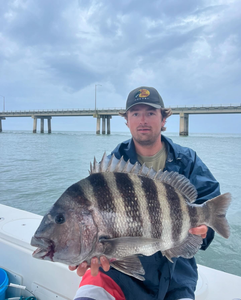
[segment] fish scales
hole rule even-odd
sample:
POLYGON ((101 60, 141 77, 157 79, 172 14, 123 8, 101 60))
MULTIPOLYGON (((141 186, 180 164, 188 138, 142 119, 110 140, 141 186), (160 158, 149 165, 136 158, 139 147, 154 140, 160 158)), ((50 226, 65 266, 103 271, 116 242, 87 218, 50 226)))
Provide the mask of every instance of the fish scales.
POLYGON ((116 213, 116 208, 113 194, 111 188, 106 180, 105 175, 102 173, 98 173, 96 174, 90 175, 87 179, 93 188, 93 192, 95 201, 97 205, 98 209, 102 216, 104 220, 108 220, 109 221, 105 223, 108 225, 109 232, 110 230, 112 236, 115 235, 114 228, 116 213))
POLYGON ((190 219, 191 227, 195 227, 199 220, 200 216, 198 215, 197 208, 195 205, 187 205, 188 213, 190 219))
MULTIPOLYGON (((105 180, 110 188, 112 195, 112 200, 114 203, 113 207, 115 207, 115 217, 111 225, 113 229, 113 237, 122 236, 128 236, 129 230, 129 226, 128 222, 124 221, 127 219, 126 207, 125 202, 121 193, 121 190, 118 188, 116 176, 114 176, 114 173, 103 173, 105 180)), ((106 221, 110 222, 109 221, 108 218, 106 221)))
POLYGON ((168 200, 169 204, 170 212, 170 217, 172 225, 172 240, 175 241, 179 241, 180 235, 181 235, 183 218, 183 213, 181 207, 180 200, 179 196, 176 191, 172 186, 165 183, 164 184, 164 185, 166 189, 166 196, 168 200))
MULTIPOLYGON (((84 203, 84 204, 88 203, 90 204, 89 198, 87 194, 86 196, 85 190, 86 188, 82 185, 78 183, 76 183, 66 190, 66 194, 70 197, 76 199, 74 200, 80 203, 80 204, 84 203)), ((60 197, 60 200, 64 201, 64 198, 60 197)))
POLYGON ((146 177, 142 177, 141 179, 142 183, 142 187, 144 194, 144 199, 140 199, 148 204, 147 205, 148 217, 143 217, 148 219, 151 225, 151 237, 154 238, 160 238, 162 234, 162 220, 161 222, 162 213, 161 204, 159 200, 157 187, 155 182, 151 179, 146 177))
POLYGON ((143 226, 143 221, 142 216, 140 210, 138 198, 135 192, 135 187, 129 174, 123 173, 109 173, 109 177, 113 174, 114 174, 116 180, 116 184, 120 194, 121 194, 125 208, 126 216, 127 214, 128 232, 128 236, 142 236, 143 234, 142 230, 143 226))
POLYGON ((169 202, 167 198, 165 185, 163 183, 159 182, 156 185, 158 193, 158 197, 160 204, 161 202, 162 213, 160 217, 162 224, 162 234, 160 238, 162 243, 162 246, 167 249, 173 244, 172 237, 172 232, 170 229, 172 226, 170 217, 170 206, 169 202), (165 236, 165 240, 164 238, 165 236))
MULTIPOLYGON (((81 193, 79 197, 84 199, 88 199, 93 205, 97 205, 96 204, 94 193, 93 186, 92 186, 90 181, 86 179, 82 180, 75 184, 79 186, 79 189, 81 189, 81 193)), ((67 192, 69 190, 68 188, 67 192)))
MULTIPOLYGON (((180 207, 180 201, 179 196, 171 186, 163 183, 163 186, 161 200, 158 194, 157 185, 161 185, 150 178, 137 176, 132 174, 120 173, 100 173, 88 177, 88 181, 93 189, 93 193, 95 201, 102 214, 103 219, 108 220, 108 228, 111 228, 112 233, 112 237, 121 236, 143 236, 143 220, 147 220, 149 232, 146 232, 147 236, 154 238, 161 238, 162 234, 162 221, 163 217, 170 220, 166 226, 170 232, 170 226, 172 229, 172 237, 167 239, 170 243, 170 246, 175 242, 172 241, 179 241, 182 230, 182 210, 180 207), (168 204, 169 210, 162 215, 162 210, 163 202, 164 198, 171 202, 168 204), (127 228, 120 227, 123 222, 126 214, 128 222, 124 222, 126 224, 127 228), (140 210, 140 203, 146 203, 144 209, 140 210), (140 180, 141 188, 136 186, 139 179, 140 180), (137 191, 140 190, 142 194, 137 197, 137 191), (115 196, 118 191, 119 197, 115 196)), ((166 237, 164 233, 163 238, 166 237)))
MULTIPOLYGON (((192 227, 191 224, 191 220, 189 212, 188 207, 190 207, 189 203, 190 201, 189 199, 180 193, 178 193, 178 194, 180 201, 181 208, 182 214, 182 227, 181 231, 180 240, 184 240, 184 238, 186 238, 188 230, 192 227)), ((194 225, 193 227, 195 227, 194 225)))
POLYGON ((135 191, 136 196, 138 200, 139 206, 140 215, 142 216, 142 226, 141 231, 142 229, 142 235, 146 237, 151 237, 152 227, 152 215, 146 213, 149 211, 148 206, 148 201, 146 201, 146 194, 144 190, 143 189, 143 177, 139 176, 134 176, 136 175, 129 174, 129 176, 131 179, 133 183, 135 191))

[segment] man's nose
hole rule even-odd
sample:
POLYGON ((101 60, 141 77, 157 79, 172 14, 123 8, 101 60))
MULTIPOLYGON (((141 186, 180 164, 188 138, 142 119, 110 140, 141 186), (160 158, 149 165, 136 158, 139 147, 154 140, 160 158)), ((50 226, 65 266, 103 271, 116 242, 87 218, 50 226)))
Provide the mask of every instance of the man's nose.
POLYGON ((143 124, 145 124, 147 120, 145 114, 141 114, 140 122, 143 124))

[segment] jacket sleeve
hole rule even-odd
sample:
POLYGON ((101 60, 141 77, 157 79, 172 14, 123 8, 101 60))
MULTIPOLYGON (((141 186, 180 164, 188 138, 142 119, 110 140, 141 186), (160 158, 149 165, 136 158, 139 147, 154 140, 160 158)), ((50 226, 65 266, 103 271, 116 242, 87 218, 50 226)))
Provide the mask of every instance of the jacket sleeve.
POLYGON ((174 263, 168 262, 170 264, 170 269, 172 269, 172 276, 169 285, 168 290, 164 299, 167 300, 174 300, 186 298, 195 299, 195 295, 194 294, 196 287, 198 275, 197 274, 197 266, 194 258, 190 259, 185 259, 181 257, 177 258, 179 259, 175 259, 174 263))
MULTIPOLYGON (((200 204, 219 195, 220 193, 220 189, 219 184, 205 164, 202 161, 192 149, 188 149, 188 153, 184 158, 183 156, 182 164, 179 169, 181 173, 187 177, 195 187, 197 190, 198 195, 195 203, 200 204)), ((194 292, 196 288, 197 280, 197 268, 195 258, 190 259, 186 259, 179 257, 173 265, 174 266, 170 266, 171 272, 172 274, 169 286, 168 291, 166 295, 165 300, 172 300, 184 298, 189 298, 194 299, 194 292)), ((201 249, 205 250, 210 244, 214 237, 214 232, 210 227, 208 230, 207 237, 203 240, 203 244, 201 249)))

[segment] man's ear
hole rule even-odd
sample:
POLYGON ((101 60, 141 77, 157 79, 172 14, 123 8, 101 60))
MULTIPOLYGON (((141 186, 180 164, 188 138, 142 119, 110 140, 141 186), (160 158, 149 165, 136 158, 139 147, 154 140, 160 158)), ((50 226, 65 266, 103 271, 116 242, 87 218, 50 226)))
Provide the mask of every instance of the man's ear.
POLYGON ((162 121, 162 126, 160 127, 164 127, 166 123, 166 118, 163 118, 162 121))
POLYGON ((128 128, 129 128, 128 122, 128 118, 127 113, 125 117, 126 122, 127 123, 125 123, 128 128))

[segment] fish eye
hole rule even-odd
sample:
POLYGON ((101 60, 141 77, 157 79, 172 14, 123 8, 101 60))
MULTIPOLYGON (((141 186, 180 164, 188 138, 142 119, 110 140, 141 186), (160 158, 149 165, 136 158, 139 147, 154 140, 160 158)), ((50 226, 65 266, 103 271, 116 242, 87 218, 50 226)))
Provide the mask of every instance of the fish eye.
POLYGON ((55 218, 55 223, 58 224, 63 224, 65 222, 65 218, 63 214, 59 213, 61 214, 58 214, 55 218))

